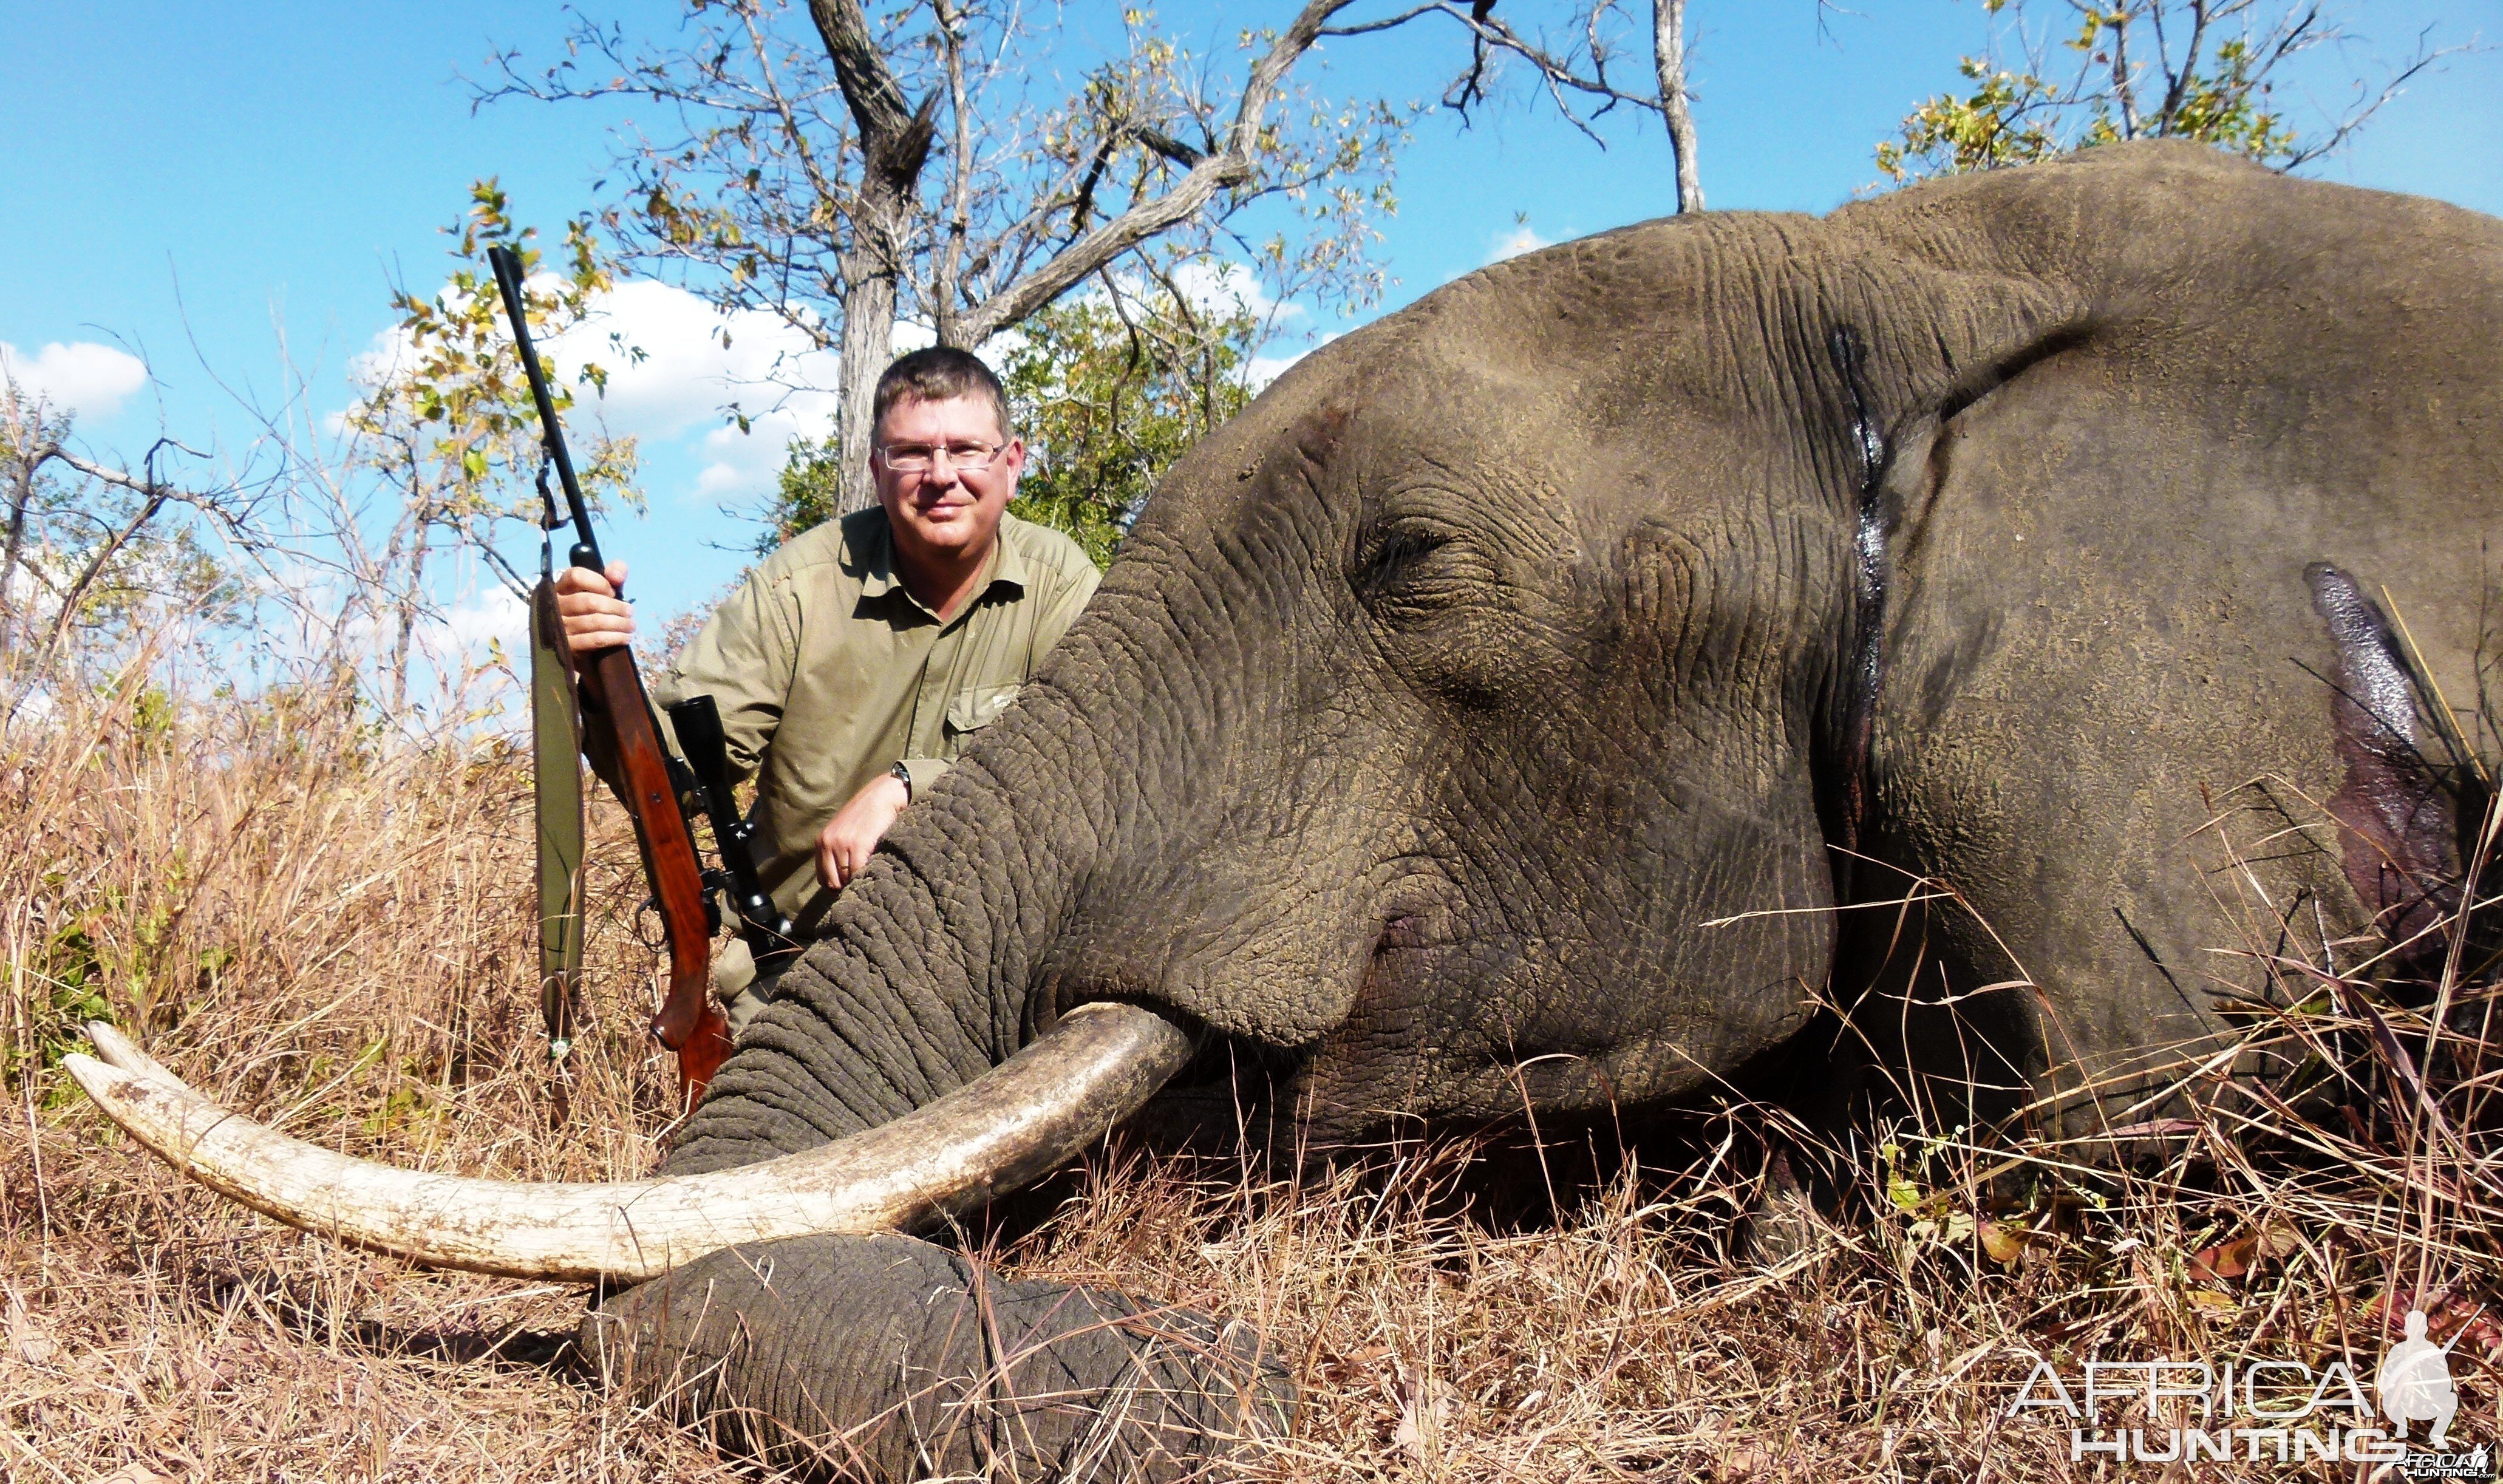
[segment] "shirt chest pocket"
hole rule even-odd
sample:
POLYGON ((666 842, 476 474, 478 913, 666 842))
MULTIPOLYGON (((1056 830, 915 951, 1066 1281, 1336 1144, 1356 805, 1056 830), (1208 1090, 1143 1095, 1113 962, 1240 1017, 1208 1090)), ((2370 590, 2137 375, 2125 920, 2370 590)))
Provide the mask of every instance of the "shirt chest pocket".
POLYGON ((960 747, 1008 709, 1021 687, 1015 683, 969 688, 951 698, 944 716, 944 731, 951 744, 960 747))

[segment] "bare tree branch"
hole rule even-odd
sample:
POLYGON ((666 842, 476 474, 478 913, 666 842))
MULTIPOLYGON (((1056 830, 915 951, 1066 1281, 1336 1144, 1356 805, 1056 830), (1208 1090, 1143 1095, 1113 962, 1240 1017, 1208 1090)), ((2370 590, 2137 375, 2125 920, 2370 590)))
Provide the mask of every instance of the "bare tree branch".
MULTIPOLYGON (((92 462, 55 446, 49 451, 49 457, 90 478, 151 498, 161 495, 173 499, 176 493, 151 477, 133 476, 125 471, 92 462)), ((190 449, 169 438, 159 438, 152 447, 148 457, 152 462, 158 450, 169 447, 195 457, 207 457, 197 450, 190 449)), ((215 502, 209 497, 187 496, 185 501, 205 506, 215 502)))
POLYGON ((1302 12, 1252 68, 1221 150, 1200 158, 1176 186, 1162 193, 1135 203, 1115 219, 1086 234, 967 315, 962 328, 964 344, 979 344, 1000 330, 1026 318, 1109 264, 1121 254, 1197 214, 1217 191, 1251 180, 1257 138, 1284 75, 1320 36, 1324 21, 1354 0, 1308 0, 1302 12))
POLYGON ((1151 124, 1139 123, 1128 129, 1131 136, 1157 154, 1187 169, 1197 166, 1206 158, 1206 153, 1182 142, 1151 124))
POLYGON ((46 645, 47 650, 55 649, 76 621, 81 602, 88 588, 121 549, 164 505, 168 497, 160 492, 151 496, 142 506, 93 553, 87 563, 61 595, 53 630, 46 645))
POLYGON ((1603 150, 1607 145, 1594 121, 1623 104, 1662 118, 1671 145, 1676 210, 1702 210, 1697 136, 1692 115, 1684 32, 1685 0, 1655 0, 1651 36, 1656 92, 1629 91, 1611 81, 1608 68, 1616 57, 1605 29, 1620 0, 1579 0, 1575 24, 1583 36, 1576 51, 1530 38, 1494 14, 1497 0, 1471 0, 1464 10, 1456 0, 1430 0, 1384 18, 1324 29, 1324 37, 1358 36, 1387 30, 1425 16, 1441 15, 1465 27, 1471 38, 1470 65, 1445 89, 1443 105, 1467 118, 1472 109, 1490 100, 1491 64, 1505 55, 1526 63, 1562 118, 1603 150))
POLYGON ((1685 0, 1655 0, 1655 53, 1660 91, 1660 105, 1669 136, 1676 180, 1676 201, 1679 214, 1701 212, 1705 206, 1699 182, 1698 150, 1686 82, 1684 36, 1685 0))
POLYGON ((2419 34, 2417 53, 2377 90, 2371 100, 2348 111, 2330 130, 2296 150, 2289 157, 2284 168, 2290 169, 2343 150, 2351 136, 2404 90, 2407 84, 2448 56, 2472 51, 2470 43, 2433 49, 2430 45, 2430 28, 2419 34))
MULTIPOLYGON (((56 461, 99 482, 143 495, 143 504, 95 547, 76 576, 61 590, 53 629, 45 646, 47 653, 56 649, 76 622, 86 594, 128 544, 176 496, 176 492, 155 478, 153 467, 158 454, 169 447, 192 454, 172 438, 160 437, 151 446, 143 465, 149 471, 143 478, 72 455, 54 441, 40 451, 42 459, 56 461)), ((185 501, 205 508, 215 501, 198 496, 188 496, 185 501)))

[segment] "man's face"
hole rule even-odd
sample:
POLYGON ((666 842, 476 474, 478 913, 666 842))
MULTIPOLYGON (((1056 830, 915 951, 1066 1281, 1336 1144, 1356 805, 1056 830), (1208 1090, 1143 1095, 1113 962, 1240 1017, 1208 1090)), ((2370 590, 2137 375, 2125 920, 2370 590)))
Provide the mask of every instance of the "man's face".
POLYGON ((901 551, 909 557, 927 554, 948 559, 970 559, 987 553, 1023 469, 1022 440, 1006 439, 992 406, 983 398, 971 396, 942 400, 899 400, 879 423, 872 471, 901 551), (986 467, 959 468, 955 451, 995 450, 986 467), (926 468, 897 468, 894 464, 926 461, 926 468))

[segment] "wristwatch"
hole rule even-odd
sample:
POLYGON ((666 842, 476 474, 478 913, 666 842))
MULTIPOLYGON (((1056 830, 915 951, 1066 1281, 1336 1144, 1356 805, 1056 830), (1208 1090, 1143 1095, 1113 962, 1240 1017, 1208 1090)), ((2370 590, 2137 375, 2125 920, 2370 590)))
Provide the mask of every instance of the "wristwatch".
POLYGON ((905 762, 899 760, 891 770, 891 776, 903 783, 906 789, 908 805, 911 802, 912 778, 909 768, 905 762))

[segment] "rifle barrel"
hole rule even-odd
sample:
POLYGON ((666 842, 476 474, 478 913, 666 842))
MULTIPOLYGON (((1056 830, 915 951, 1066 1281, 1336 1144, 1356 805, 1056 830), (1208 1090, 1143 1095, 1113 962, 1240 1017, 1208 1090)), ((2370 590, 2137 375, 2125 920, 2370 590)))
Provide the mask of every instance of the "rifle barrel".
POLYGON ((518 252, 501 244, 491 246, 488 252, 538 413, 543 433, 543 445, 558 472, 576 533, 576 543, 568 558, 573 566, 598 570, 604 569, 584 498, 564 440, 553 397, 535 350, 527 316, 523 263, 518 252))

